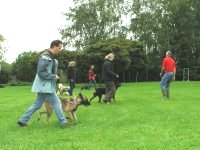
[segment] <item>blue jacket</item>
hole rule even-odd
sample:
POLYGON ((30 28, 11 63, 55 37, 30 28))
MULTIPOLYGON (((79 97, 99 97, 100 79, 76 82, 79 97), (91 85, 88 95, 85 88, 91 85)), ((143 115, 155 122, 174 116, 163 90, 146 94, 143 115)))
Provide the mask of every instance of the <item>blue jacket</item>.
POLYGON ((56 80, 57 69, 58 65, 58 62, 55 58, 54 61, 50 55, 51 52, 47 51, 45 51, 39 58, 38 62, 37 71, 32 87, 32 92, 41 93, 53 93, 55 92, 56 80))

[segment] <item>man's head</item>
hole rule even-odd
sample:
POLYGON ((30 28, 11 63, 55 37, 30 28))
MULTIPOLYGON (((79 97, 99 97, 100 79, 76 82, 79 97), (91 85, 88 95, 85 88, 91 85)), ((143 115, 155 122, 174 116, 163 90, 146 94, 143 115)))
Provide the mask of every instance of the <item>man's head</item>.
POLYGON ((57 55, 61 50, 62 48, 62 41, 60 40, 55 40, 51 42, 50 46, 50 50, 53 54, 57 55))
POLYGON ((167 51, 166 54, 166 56, 171 57, 172 53, 171 55, 171 51, 167 51))
POLYGON ((92 65, 91 64, 90 69, 94 69, 94 65, 92 65))
POLYGON ((105 59, 112 61, 114 60, 114 54, 112 53, 108 53, 110 54, 106 55, 105 59))

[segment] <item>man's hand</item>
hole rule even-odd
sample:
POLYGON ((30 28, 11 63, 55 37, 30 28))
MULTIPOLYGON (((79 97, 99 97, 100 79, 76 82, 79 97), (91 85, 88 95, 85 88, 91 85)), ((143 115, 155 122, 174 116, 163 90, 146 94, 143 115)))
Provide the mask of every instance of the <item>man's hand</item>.
POLYGON ((56 76, 56 80, 59 80, 60 78, 57 74, 56 76))
POLYGON ((162 77, 162 73, 160 73, 160 77, 162 77))

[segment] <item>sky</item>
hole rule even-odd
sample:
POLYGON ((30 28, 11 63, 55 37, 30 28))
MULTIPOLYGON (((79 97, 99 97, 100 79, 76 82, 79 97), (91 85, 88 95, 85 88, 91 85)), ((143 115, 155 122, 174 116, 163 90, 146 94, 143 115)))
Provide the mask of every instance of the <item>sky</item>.
POLYGON ((69 7, 73 6, 73 0, 1 0, 0 15, 0 33, 6 40, 3 45, 7 47, 7 51, 5 55, 6 62, 10 63, 14 62, 18 55, 23 52, 28 51, 40 51, 49 48, 50 42, 56 39, 61 39, 61 36, 57 28, 63 27, 66 23, 65 17, 64 17, 63 13, 66 13, 69 9, 69 7))

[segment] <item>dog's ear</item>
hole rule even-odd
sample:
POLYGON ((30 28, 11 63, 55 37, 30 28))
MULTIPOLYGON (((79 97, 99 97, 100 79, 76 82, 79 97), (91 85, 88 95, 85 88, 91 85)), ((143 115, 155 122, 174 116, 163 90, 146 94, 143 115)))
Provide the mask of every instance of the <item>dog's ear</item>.
POLYGON ((82 100, 83 98, 83 97, 82 93, 79 93, 79 96, 82 100))
POLYGON ((73 102, 74 100, 71 96, 69 99, 70 102, 73 102))

